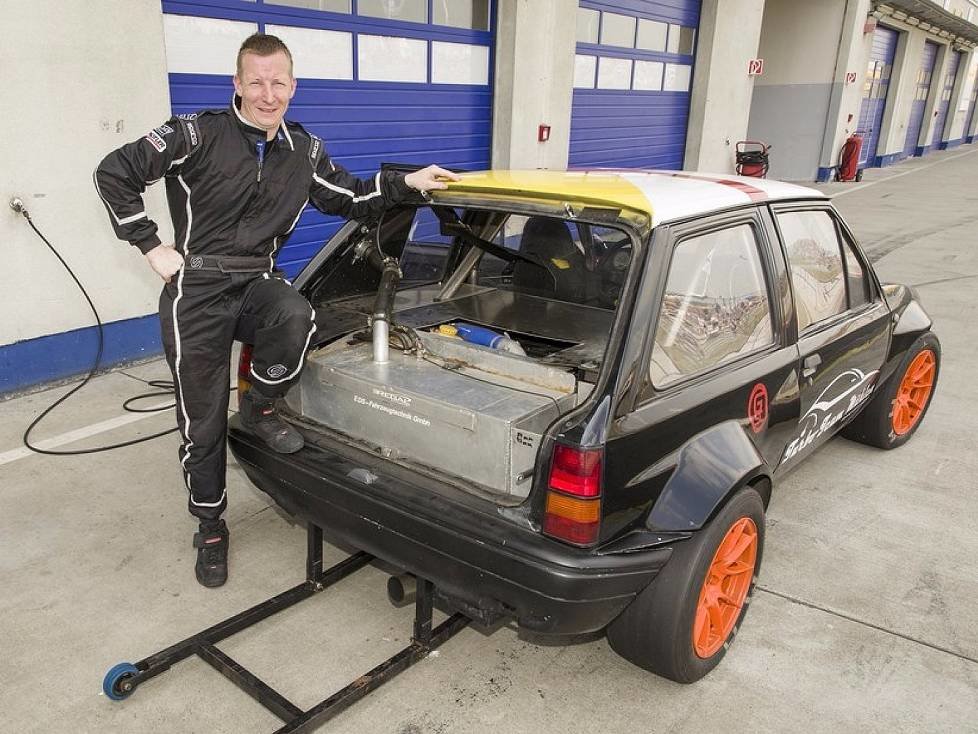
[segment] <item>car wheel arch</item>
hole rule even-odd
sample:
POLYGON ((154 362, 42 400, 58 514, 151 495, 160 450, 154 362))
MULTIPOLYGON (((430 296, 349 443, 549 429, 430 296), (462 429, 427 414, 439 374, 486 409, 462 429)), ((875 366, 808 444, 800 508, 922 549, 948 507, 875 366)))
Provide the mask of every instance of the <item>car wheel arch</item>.
POLYGON ((755 445, 747 436, 740 422, 731 420, 716 425, 697 435, 679 449, 676 466, 650 511, 645 524, 651 530, 665 532, 686 532, 699 530, 715 516, 732 496, 745 486, 751 486, 759 493, 766 509, 771 497, 770 469, 755 445))

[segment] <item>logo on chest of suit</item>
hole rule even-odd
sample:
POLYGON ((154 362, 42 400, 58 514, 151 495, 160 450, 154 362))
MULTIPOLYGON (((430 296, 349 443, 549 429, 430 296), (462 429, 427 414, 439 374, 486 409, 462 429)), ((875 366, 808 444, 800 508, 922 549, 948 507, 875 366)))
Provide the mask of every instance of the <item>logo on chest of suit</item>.
POLYGON ((198 270, 202 268, 204 264, 204 260, 202 256, 194 256, 190 258, 189 265, 191 269, 198 270))
POLYGON ((312 146, 310 151, 310 155, 311 159, 315 162, 319 153, 321 146, 321 141, 318 137, 313 137, 313 141, 312 146))

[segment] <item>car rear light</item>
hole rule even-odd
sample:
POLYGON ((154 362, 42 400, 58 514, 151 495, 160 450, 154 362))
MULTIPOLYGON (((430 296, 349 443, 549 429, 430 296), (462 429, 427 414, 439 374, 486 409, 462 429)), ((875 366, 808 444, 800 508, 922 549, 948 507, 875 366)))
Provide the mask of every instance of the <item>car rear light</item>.
POLYGON ((585 546, 594 544, 598 539, 600 527, 600 504, 603 449, 588 449, 556 444, 551 464, 543 525, 543 534, 577 545, 585 546))
POLYGON ((601 487, 602 449, 583 449, 557 444, 555 448, 550 472, 549 485, 551 489, 580 497, 596 497, 600 495, 601 487))
POLYGON ((239 358, 237 374, 237 385, 238 401, 239 405, 242 397, 252 386, 251 379, 251 371, 250 367, 252 359, 253 347, 251 344, 242 344, 239 358))
POLYGON ((546 535, 578 545, 592 545, 598 538, 600 523, 600 499, 583 500, 562 495, 555 492, 548 492, 543 527, 543 531, 546 535))

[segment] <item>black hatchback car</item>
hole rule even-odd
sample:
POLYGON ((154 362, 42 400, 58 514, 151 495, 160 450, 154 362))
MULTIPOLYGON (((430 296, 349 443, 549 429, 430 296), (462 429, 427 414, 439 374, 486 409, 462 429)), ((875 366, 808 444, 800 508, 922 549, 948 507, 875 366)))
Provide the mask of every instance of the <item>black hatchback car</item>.
MULTIPOLYGON (((470 174, 424 201, 390 210, 377 222, 348 222, 294 283, 317 309, 317 326, 301 381, 287 397, 281 411, 306 437, 306 447, 294 455, 276 455, 232 418, 229 446, 251 480, 287 511, 411 574, 433 581, 441 602, 482 621, 508 615, 529 631, 560 634, 606 630, 612 649, 635 664, 676 681, 694 682, 719 663, 745 614, 763 554, 766 509, 775 479, 836 433, 886 449, 910 439, 927 410, 939 374, 940 346, 929 319, 909 287, 880 284, 851 233, 825 196, 814 190, 770 181, 678 172, 602 171, 557 173, 536 171, 470 174)), ((245 349, 241 377, 249 375, 245 349)))

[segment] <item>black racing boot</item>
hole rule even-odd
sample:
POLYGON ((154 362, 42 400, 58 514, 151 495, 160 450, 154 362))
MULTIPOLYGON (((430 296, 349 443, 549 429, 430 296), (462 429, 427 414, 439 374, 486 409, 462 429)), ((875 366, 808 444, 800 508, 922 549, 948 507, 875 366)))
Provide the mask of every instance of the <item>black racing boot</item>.
POLYGON ((229 533, 224 520, 206 521, 200 523, 199 532, 194 535, 193 544, 198 550, 195 568, 196 577, 199 583, 206 587, 219 587, 226 582, 228 574, 229 533))
POLYGON ((251 388, 241 399, 239 412, 244 426, 262 439, 271 448, 278 453, 291 454, 301 449, 305 443, 302 435, 293 427, 278 416, 273 399, 264 397, 251 388))

